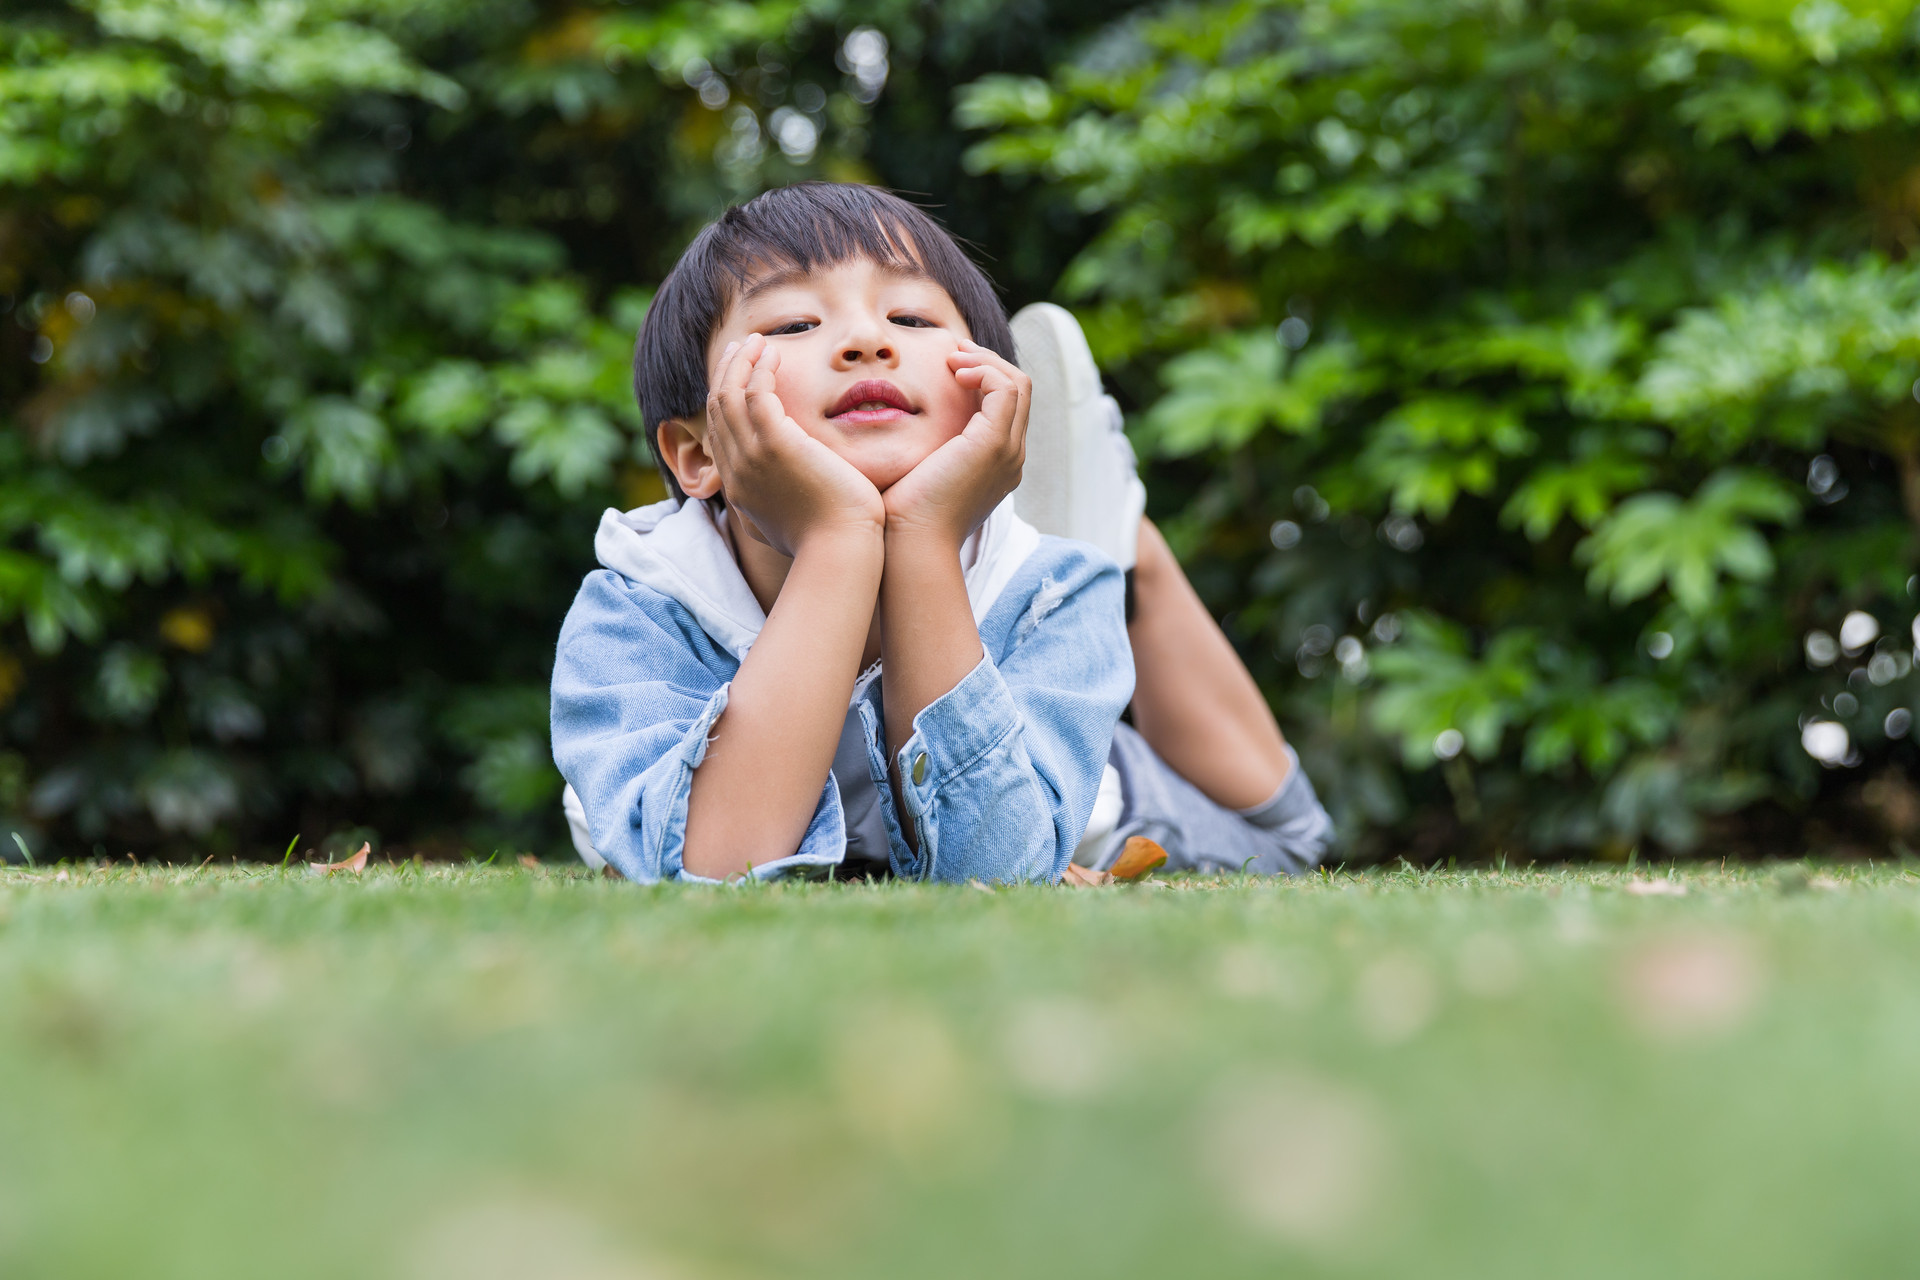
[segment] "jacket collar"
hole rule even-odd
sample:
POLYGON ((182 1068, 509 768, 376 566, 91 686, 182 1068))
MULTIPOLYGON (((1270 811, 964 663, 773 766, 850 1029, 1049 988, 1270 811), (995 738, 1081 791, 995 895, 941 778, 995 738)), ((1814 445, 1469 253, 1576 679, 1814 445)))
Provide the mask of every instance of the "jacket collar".
MULTIPOLYGON (((670 499, 626 512, 605 510, 595 538, 595 554, 602 566, 681 603, 715 642, 742 660, 767 620, 735 561, 724 530, 705 502, 670 499)), ((976 626, 986 616, 1022 564, 1039 545, 1039 533, 1016 514, 1009 495, 968 538, 961 548, 963 576, 976 626)))

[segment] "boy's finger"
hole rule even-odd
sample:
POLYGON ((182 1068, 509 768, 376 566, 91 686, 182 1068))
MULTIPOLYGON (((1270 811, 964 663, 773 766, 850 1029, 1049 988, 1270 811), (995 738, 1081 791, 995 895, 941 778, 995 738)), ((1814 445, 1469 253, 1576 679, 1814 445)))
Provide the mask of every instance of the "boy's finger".
POLYGON ((710 383, 710 390, 717 393, 726 387, 734 376, 741 346, 740 342, 729 342, 723 350, 717 362, 710 383))
POLYGON ((1015 364, 991 350, 969 340, 962 339, 960 348, 949 355, 949 361, 954 365, 956 376, 965 369, 980 368, 990 368, 999 371, 1009 379, 1023 402, 1030 398, 1031 381, 1025 373, 1015 364))
POLYGON ((735 389, 743 389, 752 376, 755 367, 766 348, 766 340, 760 335, 754 333, 739 343, 732 359, 727 378, 728 385, 735 389))
POLYGON ((956 371, 955 377, 965 385, 975 386, 983 396, 982 408, 986 409, 991 401, 995 411, 992 416, 1011 415, 1017 411, 1020 401, 1020 382, 1007 371, 994 364, 983 364, 956 371))
POLYGON ((710 377, 708 398, 710 407, 718 402, 741 377, 740 370, 743 363, 741 359, 741 343, 729 342, 723 350, 710 377))
POLYGON ((985 366, 991 371, 983 377, 983 411, 989 400, 994 401, 995 424, 1003 434, 1004 450, 1009 459, 1024 459, 1025 439, 1029 422, 1031 399, 1031 381, 1016 368, 1005 371, 996 366, 985 366))
POLYGON ((765 340, 759 335, 751 335, 745 342, 728 343, 709 398, 709 419, 710 429, 717 425, 721 433, 748 430, 748 407, 744 394, 746 385, 754 370, 756 356, 765 345, 765 340))
POLYGON ((954 357, 967 361, 969 367, 981 367, 994 369, 1007 377, 1023 395, 1030 386, 1030 380, 1023 370, 1011 361, 988 349, 977 347, 973 350, 956 352, 954 357))
POLYGON ((977 344, 968 344, 977 348, 986 367, 993 368, 1006 378, 1015 401, 1009 421, 1009 445, 1017 453, 1024 456, 1024 440, 1028 425, 1032 391, 1032 379, 1014 363, 977 344))
POLYGON ((776 426, 786 415, 775 391, 775 378, 780 362, 778 350, 763 344, 745 384, 744 392, 749 427, 757 432, 763 432, 776 426))

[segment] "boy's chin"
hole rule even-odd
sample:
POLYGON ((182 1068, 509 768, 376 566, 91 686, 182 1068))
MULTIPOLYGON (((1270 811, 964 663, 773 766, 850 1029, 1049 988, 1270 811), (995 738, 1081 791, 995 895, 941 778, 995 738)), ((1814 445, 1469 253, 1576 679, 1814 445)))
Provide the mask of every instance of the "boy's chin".
POLYGON ((877 466, 856 464, 856 468, 874 485, 875 489, 883 493, 912 470, 911 466, 891 465, 877 466))
POLYGON ((922 461, 934 451, 934 446, 921 449, 875 451, 869 454, 842 455, 882 493, 908 474, 922 461))

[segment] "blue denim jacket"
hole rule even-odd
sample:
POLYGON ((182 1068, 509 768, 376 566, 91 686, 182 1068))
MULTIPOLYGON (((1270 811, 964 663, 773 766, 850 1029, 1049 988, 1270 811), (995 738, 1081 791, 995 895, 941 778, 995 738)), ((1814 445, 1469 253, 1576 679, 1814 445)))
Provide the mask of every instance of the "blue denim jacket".
MULTIPOLYGON (((1124 621, 1122 579, 1118 569, 1090 546, 1025 531, 996 567, 991 601, 975 600, 984 660, 951 690, 921 711, 897 757, 906 814, 917 835, 918 852, 907 844, 888 778, 879 680, 857 689, 854 706, 865 729, 869 769, 887 826, 892 871, 909 879, 1009 881, 1058 880, 1089 821, 1118 717, 1132 695, 1134 669, 1124 621)), ((726 571, 710 559, 689 574, 685 554, 588 574, 562 627, 553 674, 551 722, 555 761, 580 800, 594 849, 630 880, 700 879, 682 866, 688 796, 734 675, 762 620, 740 584, 717 606, 707 592, 726 571)), ((838 786, 830 775, 799 848, 752 871, 762 877, 837 865, 844 857, 846 837, 838 786)), ((610 525, 602 521, 601 560, 617 563, 605 548, 610 525)))

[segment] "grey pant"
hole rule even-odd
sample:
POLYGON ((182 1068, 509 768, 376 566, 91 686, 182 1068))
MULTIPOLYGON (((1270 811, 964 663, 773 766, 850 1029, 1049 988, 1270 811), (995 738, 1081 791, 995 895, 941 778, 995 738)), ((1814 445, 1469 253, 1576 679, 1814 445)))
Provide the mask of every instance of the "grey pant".
POLYGON ((1286 748, 1293 765, 1274 797, 1250 810, 1232 810, 1215 803, 1165 763, 1129 724, 1117 726, 1109 758, 1121 779, 1124 801, 1120 823, 1095 862, 1096 869, 1105 869, 1117 859, 1128 837, 1138 835, 1157 841, 1169 854, 1167 870, 1246 871, 1265 874, 1299 874, 1316 865, 1325 854, 1333 833, 1332 824, 1291 747, 1286 748))

